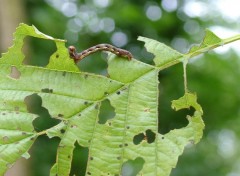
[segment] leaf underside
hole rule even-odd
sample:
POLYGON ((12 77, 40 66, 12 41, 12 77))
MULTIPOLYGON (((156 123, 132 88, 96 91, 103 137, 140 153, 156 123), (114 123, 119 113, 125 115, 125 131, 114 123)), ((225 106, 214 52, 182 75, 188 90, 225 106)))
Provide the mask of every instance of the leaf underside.
MULTIPOLYGON (((109 77, 88 73, 80 72, 74 63, 69 57, 67 49, 63 40, 55 39, 39 32, 35 27, 22 24, 17 28, 13 47, 0 59, 0 160, 0 175, 4 174, 14 163, 20 157, 28 157, 28 151, 38 136, 46 133, 49 138, 57 137, 61 139, 58 148, 56 162, 50 171, 50 175, 67 176, 70 172, 74 146, 77 141, 81 146, 89 148, 89 157, 87 165, 86 175, 122 175, 122 167, 125 162, 139 158, 143 159, 144 165, 137 175, 152 176, 168 176, 177 163, 178 158, 183 152, 185 146, 190 143, 197 143, 201 139, 204 127, 202 119, 202 111, 195 94, 187 93, 179 99, 172 102, 172 107, 176 110, 193 107, 195 111, 193 116, 187 116, 189 123, 185 128, 173 130, 164 135, 158 134, 158 83, 158 72, 174 63, 181 62, 185 56, 159 42, 142 37, 138 39, 144 41, 146 49, 155 55, 155 66, 148 65, 134 59, 130 61, 110 55, 108 61, 108 71, 109 77), (24 57, 21 50, 25 36, 30 36, 55 41, 58 50, 51 56, 49 63, 45 68, 26 65, 22 64, 24 57), (40 132, 35 131, 32 123, 37 116, 29 112, 25 101, 26 97, 35 94, 41 96, 42 106, 47 109, 52 118, 59 119, 59 124, 40 132), (99 124, 99 115, 101 103, 108 99, 116 115, 103 124, 99 124), (138 144, 134 144, 133 138, 140 133, 145 133, 148 129, 156 135, 154 141, 150 143, 145 139, 138 144), (21 74, 17 77, 11 75, 14 69, 21 74)), ((197 52, 197 48, 191 51, 197 52)))

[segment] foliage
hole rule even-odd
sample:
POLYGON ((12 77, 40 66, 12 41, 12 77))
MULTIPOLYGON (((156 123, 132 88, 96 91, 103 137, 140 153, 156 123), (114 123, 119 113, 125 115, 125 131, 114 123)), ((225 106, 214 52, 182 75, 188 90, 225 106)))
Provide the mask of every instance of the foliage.
POLYGON ((155 55, 155 67, 136 60, 129 61, 110 55, 108 61, 108 71, 109 77, 81 72, 69 57, 63 40, 55 39, 40 32, 36 28, 21 24, 17 29, 13 46, 9 49, 8 53, 4 54, 0 61, 1 72, 0 77, 1 104, 0 125, 0 166, 0 174, 2 174, 20 157, 29 158, 28 151, 38 136, 46 134, 49 138, 58 137, 62 140, 58 147, 56 163, 51 170, 51 175, 69 175, 71 167, 72 154, 76 143, 89 149, 89 154, 86 175, 111 175, 128 173, 129 162, 140 165, 137 172, 141 175, 169 175, 172 168, 176 166, 178 156, 182 154, 184 147, 190 143, 197 143, 201 139, 204 126, 202 119, 202 108, 197 102, 197 95, 187 92, 181 98, 172 102, 172 108, 177 110, 194 107, 194 116, 187 116, 189 123, 186 127, 173 130, 164 135, 158 133, 158 72, 180 62, 186 62, 192 57, 229 42, 234 41, 238 37, 223 40, 207 30, 204 40, 198 47, 193 47, 188 54, 182 54, 170 48, 163 44, 148 38, 140 37, 139 40, 144 41, 146 49, 155 55), (49 64, 45 68, 26 65, 22 64, 24 56, 21 52, 25 36, 30 36, 55 41, 58 50, 51 56, 49 64), (52 118, 59 120, 58 124, 46 129, 37 132, 32 123, 38 119, 30 109, 28 101, 32 96, 39 96, 42 102, 41 106, 47 109, 52 118), (115 116, 104 123, 99 123, 102 104, 107 99, 114 109, 115 116), (142 133, 144 138, 135 144, 134 138, 142 133), (149 133, 153 134, 153 141, 149 141, 149 133))

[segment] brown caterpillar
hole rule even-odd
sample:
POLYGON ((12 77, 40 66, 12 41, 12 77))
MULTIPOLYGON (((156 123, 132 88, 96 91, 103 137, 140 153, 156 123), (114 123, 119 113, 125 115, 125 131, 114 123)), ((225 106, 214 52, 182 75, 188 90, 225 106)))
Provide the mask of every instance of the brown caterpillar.
POLYGON ((82 51, 81 53, 77 53, 76 48, 73 46, 69 46, 68 50, 69 52, 70 57, 74 59, 75 63, 76 63, 89 55, 96 52, 101 50, 108 51, 109 51, 121 57, 125 57, 129 59, 127 60, 131 60, 133 58, 132 54, 128 51, 120 48, 118 48, 109 44, 99 44, 82 51))

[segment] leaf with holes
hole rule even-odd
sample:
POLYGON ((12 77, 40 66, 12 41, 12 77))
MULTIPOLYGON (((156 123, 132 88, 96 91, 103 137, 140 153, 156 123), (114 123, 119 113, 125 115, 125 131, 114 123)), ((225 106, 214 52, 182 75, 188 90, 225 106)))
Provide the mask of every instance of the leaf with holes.
POLYGON ((215 35, 207 35, 204 41, 210 41, 184 55, 159 42, 142 37, 138 39, 144 41, 146 49, 155 55, 155 66, 148 65, 134 59, 130 61, 110 54, 108 61, 108 71, 109 77, 81 72, 69 57, 63 40, 55 39, 39 32, 35 27, 22 24, 17 28, 13 47, 0 59, 0 164, 0 175, 4 174, 9 167, 20 157, 29 157, 27 152, 37 137, 46 134, 50 138, 58 136, 61 140, 58 146, 56 162, 50 171, 50 175, 69 175, 75 143, 88 148, 89 152, 86 175, 156 175, 167 176, 176 165, 178 158, 182 153, 185 146, 189 143, 196 143, 201 139, 204 126, 202 119, 202 111, 195 94, 187 93, 178 100, 173 100, 172 107, 176 110, 192 107, 196 110, 192 116, 187 116, 189 123, 186 127, 173 130, 164 135, 158 134, 158 72, 163 69, 187 59, 203 50, 208 50, 224 42, 224 40, 217 40, 215 35), (24 57, 21 50, 25 36, 30 36, 54 41, 58 50, 52 55, 46 68, 26 65, 22 64, 24 57), (58 124, 36 132, 32 123, 36 118, 35 111, 30 109, 28 101, 31 96, 37 97, 41 103, 41 108, 48 111, 51 117, 58 120, 58 124), (112 108, 112 114, 104 111, 105 106, 112 108), (213 36, 214 40, 208 38, 213 36))

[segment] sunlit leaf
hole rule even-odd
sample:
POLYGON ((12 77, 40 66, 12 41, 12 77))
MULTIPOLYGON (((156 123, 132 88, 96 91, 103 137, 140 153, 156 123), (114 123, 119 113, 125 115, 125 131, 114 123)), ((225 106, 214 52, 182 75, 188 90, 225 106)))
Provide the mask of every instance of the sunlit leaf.
POLYGON ((172 64, 180 61, 180 60, 183 56, 184 55, 180 53, 166 45, 155 40, 143 37, 139 37, 138 40, 145 42, 145 46, 148 52, 153 53, 155 57, 154 58, 154 62, 156 66, 160 67, 164 67, 164 68, 172 64))
POLYGON ((217 47, 218 46, 220 46, 224 44, 224 41, 217 36, 211 31, 207 29, 206 28, 206 32, 203 40, 200 45, 196 45, 192 46, 192 47, 189 52, 188 54, 192 56, 193 56, 209 51, 209 50, 217 47))
MULTIPOLYGON (((58 148, 56 162, 52 168, 50 175, 69 175, 75 143, 89 148, 89 154, 86 175, 121 175, 132 165, 136 165, 138 169, 132 172, 141 175, 155 175, 168 176, 177 163, 178 157, 183 153, 184 147, 190 143, 197 143, 201 139, 204 127, 201 107, 197 102, 196 94, 187 93, 178 100, 173 101, 172 107, 176 110, 193 107, 195 113, 191 116, 186 116, 189 122, 186 127, 173 130, 164 135, 158 133, 158 107, 159 87, 158 75, 160 70, 180 62, 189 56, 189 54, 184 55, 156 41, 142 37, 138 40, 144 41, 146 49, 155 55, 153 66, 134 60, 129 61, 111 54, 108 60, 108 77, 78 71, 74 63, 69 57, 63 40, 55 39, 39 32, 36 28, 21 24, 17 29, 13 46, 0 60, 0 160, 0 174, 4 173, 20 156, 27 156, 27 152, 35 140, 40 135, 47 134, 49 138, 57 137, 61 139, 58 148), (23 40, 26 36, 30 36, 55 41, 58 50, 51 56, 50 61, 46 68, 23 65, 24 56, 21 51, 23 40), (59 120, 59 124, 39 132, 35 132, 32 122, 37 117, 29 111, 25 98, 35 94, 41 98, 41 106, 47 109, 51 117, 59 120), (99 121, 99 114, 103 114, 100 109, 102 102, 107 100, 113 109, 115 116, 109 119, 103 123, 99 121), (139 143, 134 143, 134 137, 140 134, 144 136, 139 143), (150 133, 153 139, 147 139, 150 133), (14 69, 18 76, 13 74, 14 69)), ((202 45, 190 51, 195 52, 220 44, 216 36, 207 34, 202 45)))

